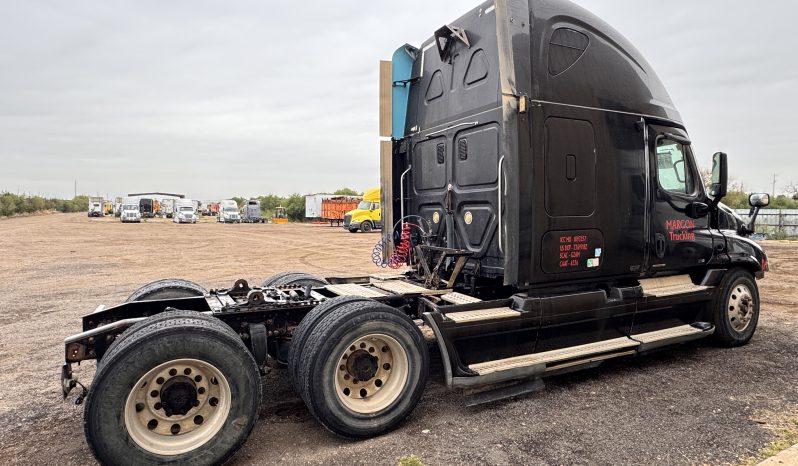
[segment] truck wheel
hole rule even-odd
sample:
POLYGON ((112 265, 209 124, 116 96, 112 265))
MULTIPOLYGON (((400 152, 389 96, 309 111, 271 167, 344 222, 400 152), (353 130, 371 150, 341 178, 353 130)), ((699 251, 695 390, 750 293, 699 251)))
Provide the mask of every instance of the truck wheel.
POLYGON ((191 318, 174 318, 140 329, 125 339, 98 369, 86 400, 84 412, 84 429, 88 443, 97 459, 104 464, 194 463, 207 464, 222 463, 233 455, 249 435, 257 417, 261 392, 261 385, 257 365, 239 337, 230 335, 223 323, 191 318))
POLYGON ((382 434, 393 429, 409 415, 423 394, 428 374, 429 358, 426 345, 420 331, 410 318, 400 311, 372 300, 345 303, 322 318, 309 337, 300 355, 298 384, 302 398, 315 418, 331 432, 346 438, 365 438, 382 434))
POLYGON ((173 310, 165 311, 149 317, 135 324, 116 337, 108 349, 97 362, 98 367, 107 360, 113 358, 113 354, 115 354, 122 342, 142 329, 159 323, 168 320, 178 318, 188 318, 208 321, 211 322, 221 324, 220 328, 226 331, 233 337, 238 337, 238 334, 234 331, 228 325, 212 316, 195 311, 183 310, 173 310))
POLYGON ((207 292, 202 286, 190 281, 179 279, 163 279, 148 284, 141 287, 135 291, 127 298, 126 302, 130 302, 148 300, 167 299, 193 297, 200 296, 204 296, 207 292))
POLYGON ((291 382, 295 390, 299 393, 299 386, 297 382, 299 371, 301 356, 309 335, 311 334, 323 317, 344 304, 360 301, 370 301, 369 299, 357 296, 339 296, 325 301, 315 307, 303 318, 293 334, 287 361, 288 368, 291 382))
POLYGON ((371 232, 373 228, 373 224, 369 221, 364 221, 361 225, 360 230, 365 233, 371 232))
POLYGON ((351 228, 347 230, 351 233, 357 233, 358 231, 358 229, 356 228, 351 228))
POLYGON ((263 287, 271 287, 291 285, 301 285, 305 286, 309 285, 314 286, 324 286, 329 284, 325 279, 309 274, 302 272, 291 271, 293 272, 281 272, 265 280, 262 284, 263 287))
POLYGON ((758 322, 760 303, 757 285, 751 273, 743 269, 738 268, 727 271, 711 304, 713 320, 716 328, 713 336, 716 342, 724 346, 733 347, 744 345, 752 338, 758 322))

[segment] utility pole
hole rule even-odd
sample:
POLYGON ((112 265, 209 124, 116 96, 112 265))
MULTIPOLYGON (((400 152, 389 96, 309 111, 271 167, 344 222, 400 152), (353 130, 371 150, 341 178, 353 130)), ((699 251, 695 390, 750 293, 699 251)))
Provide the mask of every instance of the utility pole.
POLYGON ((77 197, 77 183, 75 178, 74 183, 74 197, 77 197))
POLYGON ((774 172, 773 176, 772 187, 772 195, 774 198, 776 197, 775 192, 775 187, 777 176, 774 172))

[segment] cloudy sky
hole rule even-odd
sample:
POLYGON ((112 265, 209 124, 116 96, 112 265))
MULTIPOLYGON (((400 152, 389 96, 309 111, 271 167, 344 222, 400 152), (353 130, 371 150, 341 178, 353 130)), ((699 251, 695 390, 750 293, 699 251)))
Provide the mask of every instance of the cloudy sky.
MULTIPOLYGON (((115 196, 129 192, 155 190, 186 193, 194 198, 321 192, 347 185, 361 190, 378 184, 377 89, 378 60, 389 58, 394 49, 405 42, 418 45, 436 29, 478 4, 473 0, 407 0, 401 13, 392 12, 388 1, 188 1, 29 0, 2 3, 0 19, 0 190, 71 197, 76 179, 79 193, 115 196)), ((798 40, 793 26, 798 9, 792 1, 753 2, 740 0, 662 1, 576 0, 625 34, 656 69, 682 114, 702 165, 719 149, 730 154, 732 176, 744 180, 746 190, 771 190, 772 175, 777 174, 776 190, 798 178, 795 147, 798 95, 798 40)))

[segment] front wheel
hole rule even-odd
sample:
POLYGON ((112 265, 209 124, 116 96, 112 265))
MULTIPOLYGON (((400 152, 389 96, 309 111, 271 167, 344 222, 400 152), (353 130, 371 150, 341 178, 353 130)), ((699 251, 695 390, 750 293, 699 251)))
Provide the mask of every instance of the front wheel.
POLYGON ((732 347, 744 345, 753 337, 758 321, 760 306, 758 287, 755 280, 751 273, 743 269, 738 268, 727 271, 711 303, 713 320, 716 328, 713 338, 719 343, 724 346, 732 347))
POLYGON ((372 300, 361 300, 340 305, 321 319, 312 330, 299 357, 299 372, 296 382, 301 396, 316 419, 330 431, 346 438, 366 438, 382 434, 395 428, 410 414, 423 394, 428 374, 429 358, 426 344, 418 328, 408 316, 398 310, 372 300))
POLYGON ((142 328, 121 342, 99 367, 86 400, 84 415, 84 425, 87 441, 98 460, 105 464, 195 463, 200 464, 214 464, 223 462, 232 456, 244 442, 253 428, 257 416, 261 392, 261 385, 257 365, 242 341, 220 322, 188 317, 178 317, 142 328))
POLYGON ((361 225, 361 230, 365 233, 371 232, 373 228, 373 227, 372 223, 369 221, 364 221, 361 225))

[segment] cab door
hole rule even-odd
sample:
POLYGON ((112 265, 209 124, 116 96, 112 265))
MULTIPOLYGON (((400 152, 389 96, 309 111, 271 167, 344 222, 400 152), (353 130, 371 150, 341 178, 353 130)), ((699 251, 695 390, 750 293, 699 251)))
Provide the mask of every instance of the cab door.
POLYGON ((696 207, 707 201, 700 175, 693 156, 688 135, 683 131, 677 128, 649 125, 648 137, 650 186, 652 203, 649 224, 649 237, 646 256, 647 272, 654 273, 668 271, 686 271, 691 268, 705 265, 713 256, 713 234, 710 228, 708 215, 695 215, 696 207))

